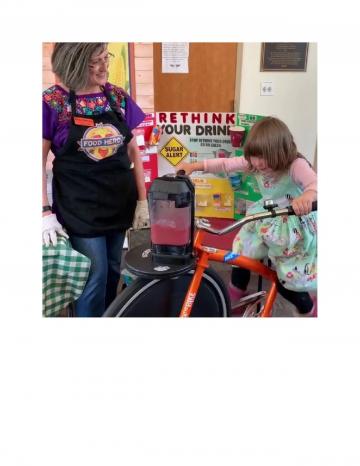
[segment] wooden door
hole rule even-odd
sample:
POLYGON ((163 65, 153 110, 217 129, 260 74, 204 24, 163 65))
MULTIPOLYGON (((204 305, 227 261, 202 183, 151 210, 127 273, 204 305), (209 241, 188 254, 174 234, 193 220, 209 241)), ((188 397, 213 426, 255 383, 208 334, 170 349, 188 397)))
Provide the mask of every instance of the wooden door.
POLYGON ((155 111, 168 111, 177 112, 181 111, 210 112, 234 112, 235 79, 241 79, 236 74, 237 57, 242 55, 238 51, 238 47, 242 48, 242 44, 232 43, 189 43, 189 73, 180 74, 162 73, 162 54, 161 43, 154 43, 154 103, 155 111))

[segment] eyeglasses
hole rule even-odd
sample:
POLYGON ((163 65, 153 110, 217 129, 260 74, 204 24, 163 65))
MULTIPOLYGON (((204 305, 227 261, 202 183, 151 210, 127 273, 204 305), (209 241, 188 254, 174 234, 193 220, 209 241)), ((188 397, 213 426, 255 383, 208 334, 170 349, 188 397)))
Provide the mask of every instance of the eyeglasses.
POLYGON ((103 64, 104 64, 107 66, 115 56, 115 55, 110 52, 108 52, 108 53, 104 58, 100 58, 89 63, 89 66, 91 69, 98 68, 103 64))

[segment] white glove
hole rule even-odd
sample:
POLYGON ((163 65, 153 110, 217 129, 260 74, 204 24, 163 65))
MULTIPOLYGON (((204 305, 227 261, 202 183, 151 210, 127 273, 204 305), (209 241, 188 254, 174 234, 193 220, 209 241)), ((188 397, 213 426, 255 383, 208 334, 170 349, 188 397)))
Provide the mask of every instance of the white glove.
POLYGON ((147 200, 139 200, 141 201, 137 201, 136 209, 135 211, 133 223, 133 228, 136 229, 142 228, 148 226, 149 226, 149 213, 147 200))
POLYGON ((42 217, 42 227, 43 243, 48 247, 52 243, 55 247, 57 244, 57 234, 65 237, 66 238, 70 238, 67 234, 63 229, 62 225, 58 221, 55 214, 53 214, 42 217))

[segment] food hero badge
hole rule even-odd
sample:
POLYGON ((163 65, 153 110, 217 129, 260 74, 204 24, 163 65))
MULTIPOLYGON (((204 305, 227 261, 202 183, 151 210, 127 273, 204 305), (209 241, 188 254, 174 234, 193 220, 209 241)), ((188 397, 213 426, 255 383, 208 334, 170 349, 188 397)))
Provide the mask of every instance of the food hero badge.
POLYGON ((119 147, 123 145, 125 137, 121 134, 117 128, 110 124, 104 124, 100 123, 93 127, 89 127, 85 132, 82 139, 78 143, 80 147, 79 150, 83 151, 90 158, 95 161, 99 161, 115 154, 119 148, 119 147))

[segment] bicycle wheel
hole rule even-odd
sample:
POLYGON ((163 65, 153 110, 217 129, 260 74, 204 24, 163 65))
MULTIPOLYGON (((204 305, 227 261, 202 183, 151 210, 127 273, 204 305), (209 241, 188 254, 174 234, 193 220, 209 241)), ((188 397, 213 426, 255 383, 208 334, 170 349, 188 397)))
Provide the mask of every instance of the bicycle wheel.
MULTIPOLYGON (((161 280, 138 278, 128 287, 122 292, 117 297, 105 312, 103 317, 178 317, 188 288, 193 275, 194 271, 190 271, 175 278, 161 280)), ((202 281, 192 310, 191 317, 227 317, 229 314, 230 304, 225 285, 217 273, 210 269, 208 269, 204 272, 202 281)))

